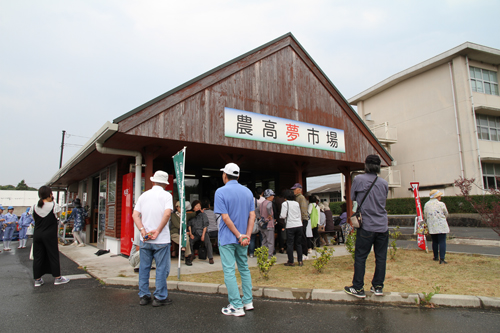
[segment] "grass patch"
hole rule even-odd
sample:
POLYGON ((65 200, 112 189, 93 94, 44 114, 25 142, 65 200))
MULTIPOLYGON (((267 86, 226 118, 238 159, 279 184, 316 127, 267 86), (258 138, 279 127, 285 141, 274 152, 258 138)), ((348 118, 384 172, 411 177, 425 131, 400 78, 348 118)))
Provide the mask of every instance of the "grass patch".
MULTIPOLYGON (((449 294, 500 297, 500 258, 459 254, 446 254, 447 265, 441 265, 437 262, 432 260, 432 253, 427 254, 423 251, 399 249, 396 260, 388 260, 384 292, 399 292, 418 293, 432 291, 435 286, 439 286, 441 294, 449 294)), ((353 263, 350 256, 333 257, 321 275, 313 268, 313 260, 304 261, 304 267, 287 267, 282 264, 275 265, 268 280, 261 278, 257 267, 250 268, 253 286, 255 286, 342 290, 344 286, 351 285, 353 273, 353 263)), ((223 271, 185 275, 181 275, 181 281, 224 284, 223 271)), ((372 252, 366 261, 365 289, 369 291, 376 261, 372 252)), ((177 280, 177 276, 170 276, 168 280, 177 280)))

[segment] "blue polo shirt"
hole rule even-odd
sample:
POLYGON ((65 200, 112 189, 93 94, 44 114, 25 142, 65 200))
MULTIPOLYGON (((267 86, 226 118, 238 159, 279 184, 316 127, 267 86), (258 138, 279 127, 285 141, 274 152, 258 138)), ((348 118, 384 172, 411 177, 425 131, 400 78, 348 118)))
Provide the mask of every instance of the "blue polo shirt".
MULTIPOLYGON (((214 212, 217 214, 228 214, 231 220, 241 234, 246 234, 248 223, 249 213, 254 211, 254 202, 252 192, 247 188, 240 184, 235 180, 231 180, 216 191, 214 201, 214 212)), ((219 226, 218 241, 219 239, 219 246, 222 246, 230 244, 238 244, 238 240, 221 218, 219 226)))

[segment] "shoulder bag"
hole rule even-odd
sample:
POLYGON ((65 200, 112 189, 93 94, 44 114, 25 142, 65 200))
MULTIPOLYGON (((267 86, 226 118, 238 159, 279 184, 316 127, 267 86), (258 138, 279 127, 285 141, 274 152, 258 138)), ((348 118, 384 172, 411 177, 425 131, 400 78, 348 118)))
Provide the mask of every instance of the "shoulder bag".
POLYGON ((352 215, 350 219, 351 223, 354 228, 361 228, 362 224, 362 217, 360 209, 366 198, 374 185, 378 178, 378 176, 377 175, 375 179, 372 183, 370 187, 366 193, 363 199, 359 205, 358 206, 355 214, 352 215))

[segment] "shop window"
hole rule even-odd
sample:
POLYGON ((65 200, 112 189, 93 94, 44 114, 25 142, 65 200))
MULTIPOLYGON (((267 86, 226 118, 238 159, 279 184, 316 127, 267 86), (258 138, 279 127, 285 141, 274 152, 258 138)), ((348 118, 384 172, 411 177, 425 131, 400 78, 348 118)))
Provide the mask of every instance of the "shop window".
POLYGON ((492 71, 475 67, 470 67, 471 88, 475 92, 484 93, 494 95, 499 95, 498 81, 497 72, 492 71))
POLYGON ((116 165, 113 165, 109 170, 108 197, 108 203, 113 203, 115 202, 116 194, 116 183, 117 183, 116 179, 117 169, 116 165))

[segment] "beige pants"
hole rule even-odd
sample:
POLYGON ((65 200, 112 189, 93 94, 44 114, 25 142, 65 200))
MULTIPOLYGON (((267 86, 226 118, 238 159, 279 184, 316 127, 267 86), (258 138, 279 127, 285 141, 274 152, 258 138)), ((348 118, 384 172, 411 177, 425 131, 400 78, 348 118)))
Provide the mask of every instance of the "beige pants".
MULTIPOLYGON (((185 256, 187 256, 191 254, 190 243, 190 239, 191 238, 187 237, 185 253, 185 256)), ((171 234, 171 239, 173 243, 179 244, 179 234, 171 234)))

